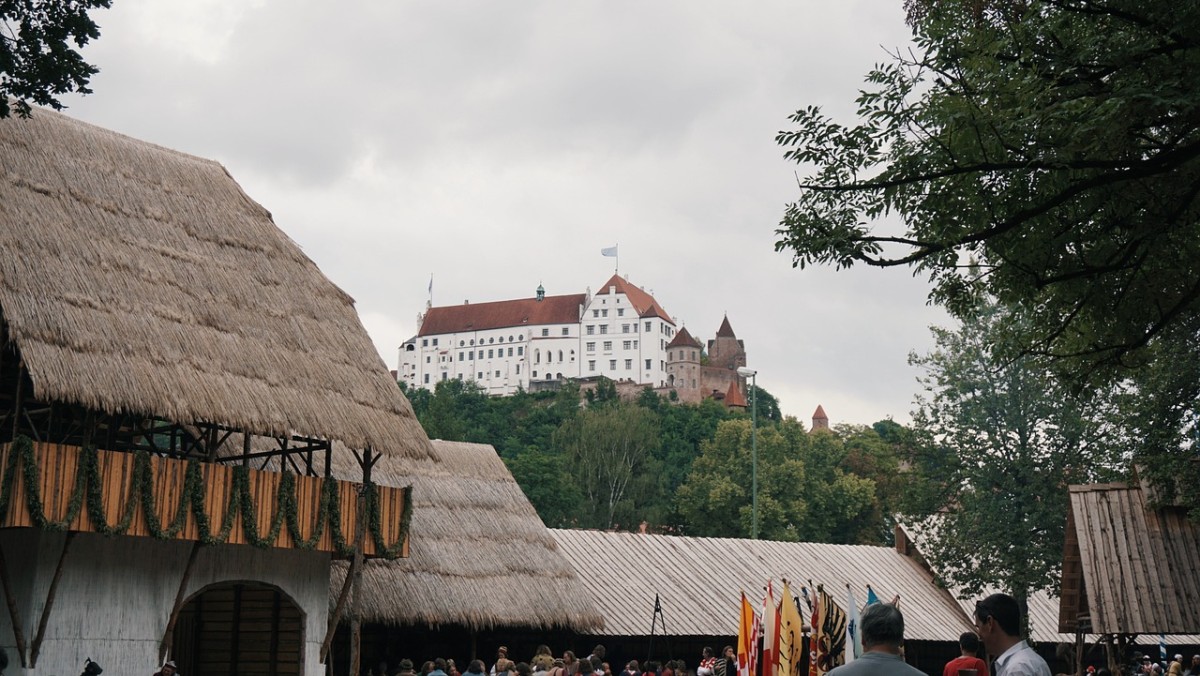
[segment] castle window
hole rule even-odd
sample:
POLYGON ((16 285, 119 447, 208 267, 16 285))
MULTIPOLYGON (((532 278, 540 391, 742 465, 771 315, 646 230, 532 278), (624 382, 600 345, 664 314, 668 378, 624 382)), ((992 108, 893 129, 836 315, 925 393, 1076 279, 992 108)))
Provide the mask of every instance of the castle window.
POLYGON ((633 347, 634 349, 638 348, 638 342, 639 341, 635 340, 633 342, 633 347))
POLYGON ((600 325, 600 333, 603 334, 607 334, 608 332, 608 326, 606 325, 600 325))
POLYGON ((428 339, 426 338, 427 339, 422 339, 422 347, 428 347, 428 339))
POLYGON ((447 380, 448 378, 448 372, 442 372, 441 376, 441 380, 447 380))
POLYGON ((625 370, 631 370, 632 368, 632 359, 625 359, 624 362, 624 366, 625 370))
POLYGON ((626 340, 624 341, 623 342, 623 349, 627 350, 631 349, 632 341, 626 340))
POLYGON ((425 384, 429 384, 430 380, 430 374, 426 373, 425 375, 424 373, 424 382, 425 384))
POLYGON ((562 335, 565 336, 569 336, 569 327, 563 327, 562 330, 562 335))
POLYGON ((544 337, 548 337, 549 335, 549 329, 547 328, 543 328, 542 331, 542 336, 544 337))
POLYGON ((461 352, 460 350, 459 357, 459 362, 464 361, 464 352, 461 352))
POLYGON ((648 322, 645 322, 645 331, 648 332, 652 331, 652 324, 650 321, 646 321, 648 322))
POLYGON ((488 351, 488 359, 493 358, 493 351, 494 350, 490 349, 488 351))
POLYGON ((588 367, 589 371, 594 372, 596 368, 596 361, 594 360, 589 360, 588 363, 588 367))
POLYGON ((622 327, 622 333, 629 333, 630 331, 630 325, 628 324, 623 324, 622 327))
POLYGON ((464 346, 464 341, 462 340, 459 341, 459 345, 460 347, 464 346))
POLYGON ((619 308, 617 311, 617 316, 622 317, 620 316, 624 316, 624 308, 619 308))
POLYGON ((645 368, 649 371, 652 367, 652 360, 650 359, 646 359, 645 362, 645 368))
POLYGON ((595 326, 593 325, 588 325, 586 328, 586 334, 589 335, 594 335, 595 331, 595 326))
POLYGON ((589 342, 587 343, 586 344, 586 350, 589 352, 594 352, 596 343, 594 342, 589 342))
POLYGON ((438 344, 438 338, 433 338, 432 341, 432 346, 435 346, 435 348, 438 344))
POLYGON ((599 316, 599 310, 597 309, 593 309, 593 316, 594 318, 598 318, 599 316))
POLYGON ((475 356, 475 355, 474 351, 468 351, 468 359, 470 360, 474 360, 475 356))
POLYGON ((498 378, 500 377, 500 373, 502 373, 498 370, 496 370, 495 373, 495 377, 498 378))
POLYGON ((609 361, 609 367, 610 371, 615 371, 617 367, 616 364, 617 364, 617 360, 613 359, 609 361))
POLYGON ((558 359, 560 362, 560 364, 563 360, 563 353, 560 349, 558 352, 558 359))
POLYGON ((523 346, 518 346, 517 349, 517 355, 519 356, 523 356, 523 346))
POLYGON ((478 372, 477 375, 477 380, 482 381, 483 379, 483 372, 478 372))
POLYGON ((608 316, 608 311, 607 309, 603 309, 601 314, 603 318, 608 316))
POLYGON ((611 351, 612 349, 612 341, 604 341, 603 346, 604 351, 611 351))
POLYGON ((427 364, 431 363, 431 358, 430 356, 426 356, 426 362, 427 364))

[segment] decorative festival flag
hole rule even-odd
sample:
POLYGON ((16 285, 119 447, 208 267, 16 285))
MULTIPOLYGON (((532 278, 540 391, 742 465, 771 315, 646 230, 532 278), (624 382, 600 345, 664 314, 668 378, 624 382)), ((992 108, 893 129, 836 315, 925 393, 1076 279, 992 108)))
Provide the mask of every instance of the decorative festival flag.
POLYGON ((611 247, 606 247, 601 249, 601 255, 607 257, 618 257, 618 247, 619 246, 615 245, 611 247))
MULTIPOLYGON (((755 676, 756 661, 755 656, 758 647, 759 621, 744 592, 741 595, 741 602, 737 654, 737 676, 755 676)), ((728 668, 725 673, 730 676, 728 668)))
POLYGON ((823 674, 843 664, 846 651, 847 637, 847 615, 833 600, 823 587, 819 587, 820 602, 822 609, 822 619, 821 646, 822 660, 820 666, 823 674))
POLYGON ((768 580, 765 595, 763 602, 762 625, 761 630, 763 638, 762 646, 762 675, 767 676, 775 676, 778 665, 779 622, 780 617, 779 606, 775 600, 772 581, 768 580))
POLYGON ((866 605, 872 605, 880 602, 872 587, 868 583, 867 588, 867 598, 866 605))
POLYGON ((852 587, 847 583, 847 606, 849 617, 847 624, 848 639, 845 660, 847 664, 861 656, 863 651, 859 625, 860 621, 860 611, 852 587))
POLYGON ((821 650, 823 645, 822 632, 822 598, 817 594, 813 592, 812 597, 813 612, 811 621, 809 667, 809 676, 822 676, 823 672, 820 667, 823 657, 821 650))
POLYGON ((777 676, 795 676, 802 663, 803 653, 803 621, 795 600, 787 582, 785 581, 780 602, 779 621, 778 659, 777 676))

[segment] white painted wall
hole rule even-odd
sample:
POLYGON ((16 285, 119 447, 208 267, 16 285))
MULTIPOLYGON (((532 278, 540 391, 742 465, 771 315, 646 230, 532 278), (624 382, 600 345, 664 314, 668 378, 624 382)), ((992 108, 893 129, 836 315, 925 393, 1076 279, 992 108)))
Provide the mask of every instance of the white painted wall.
MULTIPOLYGON (((10 655, 6 675, 74 676, 81 672, 86 657, 98 662, 108 674, 150 675, 158 670, 158 649, 193 543, 181 541, 160 541, 146 537, 107 537, 81 532, 72 545, 54 603, 36 669, 22 670, 15 649, 15 640, 7 608, 0 605, 0 644, 10 655)), ((255 581, 276 585, 305 612, 305 675, 322 676, 325 668, 317 662, 327 625, 330 555, 323 553, 223 545, 203 548, 189 583, 188 596, 216 582, 255 581)), ((0 543, 9 567, 27 644, 31 644, 66 535, 31 529, 0 530, 0 543)))

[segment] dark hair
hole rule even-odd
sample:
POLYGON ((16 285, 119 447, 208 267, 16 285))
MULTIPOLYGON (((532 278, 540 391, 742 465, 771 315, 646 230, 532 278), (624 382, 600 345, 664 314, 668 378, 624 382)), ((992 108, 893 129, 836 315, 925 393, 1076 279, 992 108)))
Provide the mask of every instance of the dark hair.
POLYGON ((485 673, 485 665, 481 660, 475 659, 468 664, 467 671, 471 673, 485 673))
POLYGON ((978 622, 983 623, 990 617, 996 621, 1004 633, 1012 637, 1020 636, 1021 616, 1020 609, 1016 599, 1007 594, 995 593, 976 603, 974 616, 978 622))
POLYGON ((402 671, 412 671, 414 667, 413 662, 409 659, 406 658, 399 661, 399 666, 402 671))
POLYGON ((903 616, 897 607, 889 603, 875 603, 867 607, 863 612, 860 619, 864 648, 876 645, 891 645, 897 647, 903 642, 904 625, 903 616))
POLYGON ((702 654, 706 657, 711 657, 713 654, 713 650, 711 647, 705 646, 702 651, 702 654))
POLYGON ((980 644, 979 637, 973 632, 965 632, 960 636, 959 643, 961 649, 965 651, 977 654, 979 652, 980 644))
POLYGON ((448 665, 446 659, 438 657, 434 661, 435 669, 445 671, 448 665))
POLYGON ((601 644, 597 644, 593 649, 592 654, 602 659, 605 657, 606 652, 605 647, 601 644))
POLYGON ((519 675, 524 676, 529 676, 532 672, 531 668, 529 664, 525 662, 521 662, 516 664, 516 671, 519 675))
POLYGON ((589 661, 592 671, 600 671, 603 665, 603 660, 599 655, 593 654, 589 661))

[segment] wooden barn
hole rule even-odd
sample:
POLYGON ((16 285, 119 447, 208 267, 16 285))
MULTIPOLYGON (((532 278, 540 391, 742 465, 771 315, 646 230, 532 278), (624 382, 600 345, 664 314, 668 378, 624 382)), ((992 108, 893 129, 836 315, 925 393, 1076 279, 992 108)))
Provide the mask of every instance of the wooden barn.
MULTIPOLYGON (((578 635, 602 630, 602 613, 590 603, 585 587, 500 457, 491 445, 433 440, 439 461, 409 457, 386 457, 375 466, 373 477, 383 485, 413 485, 410 555, 406 559, 369 561, 364 567, 359 613, 363 626, 363 664, 395 666, 401 658, 418 663, 436 657, 454 658, 464 671, 468 660, 477 657, 491 663, 500 644, 507 646, 514 661, 528 661, 538 644, 547 644, 559 655, 564 649, 585 650, 578 635)), ((329 587, 330 605, 336 605, 349 565, 335 561, 329 587)), ((344 625, 335 644, 335 673, 345 673, 339 656, 347 654, 349 628, 344 625)), ((353 464, 346 462, 346 471, 354 472, 353 464)))
POLYGON ((0 576, 6 608, 0 612, 0 644, 9 655, 9 674, 75 674, 90 657, 111 674, 149 674, 171 657, 185 674, 324 674, 324 649, 331 637, 328 596, 331 559, 405 555, 409 490, 370 483, 370 468, 382 458, 437 464, 435 452, 357 318, 352 299, 330 282, 219 164, 126 137, 46 110, 36 110, 32 119, 0 119, 0 576))
POLYGON ((1169 654, 1200 654, 1200 560, 1200 524, 1188 519, 1185 508, 1168 505, 1152 507, 1149 487, 1122 483, 1071 486, 1063 561, 1062 594, 1058 618, 1059 631, 1081 638, 1079 650, 1084 651, 1083 637, 1090 634, 1094 643, 1103 643, 1110 668, 1128 662, 1135 650, 1148 654, 1156 661, 1160 658, 1158 643, 1167 645, 1169 654))
POLYGON ((906 661, 926 672, 940 674, 944 663, 957 655, 957 637, 973 627, 947 592, 934 584, 932 577, 919 563, 890 547, 671 536, 647 534, 550 529, 566 557, 575 568, 586 589, 587 605, 603 614, 604 627, 590 632, 588 643, 605 645, 613 668, 631 659, 681 659, 694 670, 706 645, 718 652, 726 645, 735 645, 741 595, 744 591, 754 607, 760 609, 767 579, 779 588, 784 577, 793 585, 822 584, 842 609, 849 607, 847 585, 853 590, 858 604, 865 604, 868 584, 885 602, 898 594, 905 621, 906 661), (656 597, 662 613, 655 614, 656 597))

